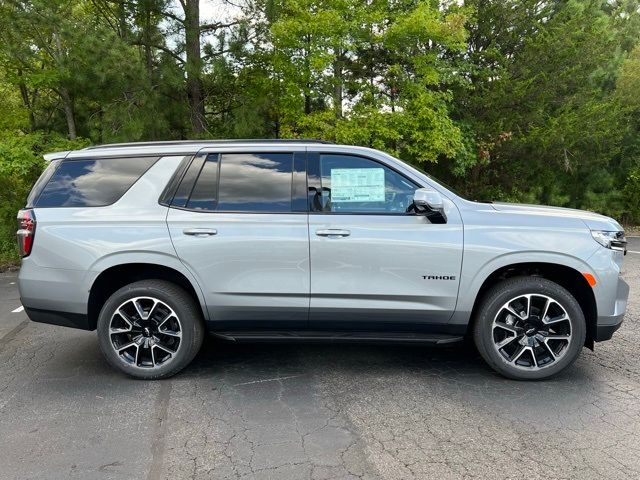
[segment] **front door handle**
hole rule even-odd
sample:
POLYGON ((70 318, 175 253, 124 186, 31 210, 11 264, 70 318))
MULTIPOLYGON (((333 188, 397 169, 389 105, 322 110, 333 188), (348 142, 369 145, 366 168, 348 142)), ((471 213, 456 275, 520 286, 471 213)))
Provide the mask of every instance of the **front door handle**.
POLYGON ((320 229, 316 231, 316 235, 331 238, 336 238, 347 237, 352 233, 348 230, 338 229, 320 229))
POLYGON ((190 229, 185 229, 183 230, 183 234, 192 236, 203 237, 212 236, 217 234, 217 230, 215 229, 201 228, 188 228, 190 229))

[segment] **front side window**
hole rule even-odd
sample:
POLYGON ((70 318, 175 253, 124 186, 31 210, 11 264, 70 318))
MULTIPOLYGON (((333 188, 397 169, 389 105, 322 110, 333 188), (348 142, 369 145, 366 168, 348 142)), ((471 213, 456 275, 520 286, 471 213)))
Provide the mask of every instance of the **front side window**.
POLYGON ((142 157, 138 158, 123 158, 80 160, 65 160, 60 163, 35 202, 35 207, 89 207, 110 205, 117 201, 142 175, 149 168, 157 161, 158 157, 142 157))
POLYGON ((224 212, 268 212, 275 213, 292 211, 292 193, 293 153, 234 153, 233 154, 209 155, 194 186, 187 204, 188 209, 224 212))
POLYGON ((313 194, 311 209, 318 212, 386 214, 404 214, 412 204, 414 192, 419 187, 405 177, 384 165, 369 159, 351 155, 329 154, 322 154, 319 159, 320 186, 313 194))

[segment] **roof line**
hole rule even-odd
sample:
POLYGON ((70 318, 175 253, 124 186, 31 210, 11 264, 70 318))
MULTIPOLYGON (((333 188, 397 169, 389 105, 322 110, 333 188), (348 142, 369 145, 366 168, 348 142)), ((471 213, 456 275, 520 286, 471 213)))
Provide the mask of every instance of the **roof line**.
POLYGON ((329 144, 333 144, 333 142, 315 139, 234 139, 230 140, 188 140, 166 141, 134 142, 97 145, 87 147, 83 150, 92 150, 112 148, 122 148, 140 146, 140 147, 153 146, 207 145, 215 145, 232 143, 236 144, 249 143, 253 143, 257 144, 262 143, 286 144, 291 143, 306 143, 329 144))

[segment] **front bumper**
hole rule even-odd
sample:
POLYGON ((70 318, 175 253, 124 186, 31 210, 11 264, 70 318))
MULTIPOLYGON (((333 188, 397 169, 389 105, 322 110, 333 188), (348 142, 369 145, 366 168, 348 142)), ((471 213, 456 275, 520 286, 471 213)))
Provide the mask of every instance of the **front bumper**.
POLYGON ((619 275, 618 280, 614 312, 613 315, 599 316, 598 315, 595 335, 594 341, 598 342, 605 341, 611 339, 613 334, 619 329, 623 321, 626 310, 629 293, 629 286, 619 275))

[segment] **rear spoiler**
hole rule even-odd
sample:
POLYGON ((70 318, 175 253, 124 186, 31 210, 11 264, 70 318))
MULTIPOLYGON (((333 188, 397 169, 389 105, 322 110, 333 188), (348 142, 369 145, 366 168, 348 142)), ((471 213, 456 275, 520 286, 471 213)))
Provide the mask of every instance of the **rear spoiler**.
POLYGON ((54 160, 62 159, 66 158, 66 156, 72 151, 59 151, 61 152, 56 152, 48 153, 43 155, 45 161, 50 162, 54 160))

